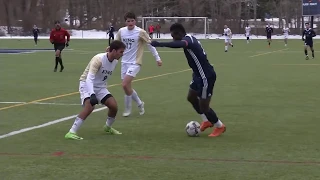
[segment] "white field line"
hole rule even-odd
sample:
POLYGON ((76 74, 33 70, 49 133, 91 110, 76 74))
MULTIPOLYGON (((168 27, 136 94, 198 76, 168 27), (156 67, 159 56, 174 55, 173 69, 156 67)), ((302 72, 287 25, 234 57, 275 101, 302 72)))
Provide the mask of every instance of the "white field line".
MULTIPOLYGON (((73 115, 71 116, 70 116, 59 119, 54 120, 40 125, 28 127, 29 128, 24 128, 19 130, 13 131, 6 134, 0 135, 0 139, 1 139, 16 135, 26 132, 41 128, 55 124, 69 120, 74 118, 78 115, 73 115)), ((169 73, 166 73, 158 75, 148 77, 135 80, 136 81, 142 81, 152 79, 169 75, 174 74, 190 71, 192 69, 184 69, 186 70, 177 71, 169 73)), ((100 108, 96 109, 92 112, 97 112, 106 109, 106 107, 102 107, 100 108)), ((112 86, 116 86, 120 84, 116 84, 112 86)), ((28 104, 32 104, 30 103, 25 103, 28 104)))
POLYGON ((262 53, 250 56, 250 58, 251 58, 264 55, 270 54, 283 51, 290 49, 288 48, 284 48, 286 49, 282 49, 268 52, 264 53, 262 53))
MULTIPOLYGON (((78 114, 76 115, 74 115, 58 119, 52 121, 39 125, 26 128, 21 129, 16 131, 12 131, 12 132, 6 134, 0 135, 0 139, 6 138, 12 136, 26 132, 37 129, 41 128, 55 124, 69 120, 74 118, 78 116, 78 114)), ((107 109, 107 107, 103 107, 96 109, 92 112, 97 112, 101 111, 105 109, 107 109)))

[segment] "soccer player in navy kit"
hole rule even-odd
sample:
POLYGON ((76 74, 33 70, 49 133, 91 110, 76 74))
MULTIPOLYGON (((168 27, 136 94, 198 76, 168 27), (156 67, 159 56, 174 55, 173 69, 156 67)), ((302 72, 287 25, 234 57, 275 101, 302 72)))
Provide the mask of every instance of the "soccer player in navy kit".
POLYGON ((317 36, 316 35, 316 34, 313 29, 310 28, 310 24, 309 23, 305 23, 306 27, 307 28, 303 31, 302 38, 302 39, 305 43, 305 49, 304 49, 306 57, 306 60, 309 60, 308 53, 308 49, 307 51, 308 46, 309 46, 312 53, 312 58, 314 58, 314 54, 313 41, 313 37, 317 36))
POLYGON ((111 38, 113 42, 114 38, 114 33, 115 29, 114 29, 113 25, 111 25, 107 33, 108 35, 109 33, 109 47, 111 43, 111 38))
POLYGON ((265 32, 266 30, 267 36, 268 44, 269 48, 271 44, 271 37, 273 32, 273 28, 269 26, 271 25, 267 24, 269 25, 267 26, 265 32))
POLYGON ((210 108, 210 102, 214 86, 216 79, 216 74, 213 67, 209 62, 206 54, 200 42, 196 38, 192 36, 187 34, 183 26, 179 23, 175 23, 170 27, 170 31, 174 41, 170 42, 164 42, 152 41, 151 45, 155 47, 184 48, 183 49, 189 65, 193 72, 193 78, 191 82, 188 96, 188 100, 196 111, 202 117, 203 121, 200 128, 202 132, 207 128, 215 126, 215 128, 209 136, 214 137, 220 136, 226 129, 225 125, 219 120, 214 110, 210 108))

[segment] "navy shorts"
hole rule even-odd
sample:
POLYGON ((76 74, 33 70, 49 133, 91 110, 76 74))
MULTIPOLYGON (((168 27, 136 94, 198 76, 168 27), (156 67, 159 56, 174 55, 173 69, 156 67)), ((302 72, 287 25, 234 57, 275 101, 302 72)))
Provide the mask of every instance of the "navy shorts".
POLYGON ((305 45, 311 47, 312 49, 313 45, 313 41, 312 41, 308 40, 310 41, 305 41, 305 45))
POLYGON ((114 34, 109 34, 109 38, 114 39, 114 34))
POLYGON ((271 39, 271 34, 267 34, 267 39, 271 39))
POLYGON ((213 94, 213 90, 216 79, 216 75, 213 76, 209 78, 203 79, 201 77, 197 77, 193 76, 193 78, 190 84, 190 89, 191 89, 197 92, 199 98, 202 99, 206 99, 211 98, 212 94, 213 94))

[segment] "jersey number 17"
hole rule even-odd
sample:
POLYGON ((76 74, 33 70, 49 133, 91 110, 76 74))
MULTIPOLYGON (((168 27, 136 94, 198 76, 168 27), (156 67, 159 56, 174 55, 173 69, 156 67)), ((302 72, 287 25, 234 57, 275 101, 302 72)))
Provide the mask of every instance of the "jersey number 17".
POLYGON ((132 45, 132 43, 126 43, 126 47, 127 49, 131 49, 132 45))

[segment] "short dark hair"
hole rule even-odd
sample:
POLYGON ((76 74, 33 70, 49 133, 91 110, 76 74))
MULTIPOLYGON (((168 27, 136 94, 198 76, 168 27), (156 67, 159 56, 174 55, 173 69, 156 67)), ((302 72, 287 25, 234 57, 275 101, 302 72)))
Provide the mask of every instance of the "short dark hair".
POLYGON ((115 40, 110 44, 109 48, 109 52, 111 52, 113 50, 118 50, 123 48, 124 50, 126 47, 126 46, 123 42, 118 40, 115 40))
POLYGON ((54 21, 54 23, 55 25, 59 23, 60 25, 60 21, 58 20, 54 21))
POLYGON ((186 33, 185 29, 182 24, 178 23, 173 23, 175 24, 172 24, 170 28, 170 32, 179 33, 181 33, 185 35, 186 33))
POLYGON ((128 19, 136 19, 136 15, 132 12, 127 12, 124 16, 124 20, 126 21, 128 19))

